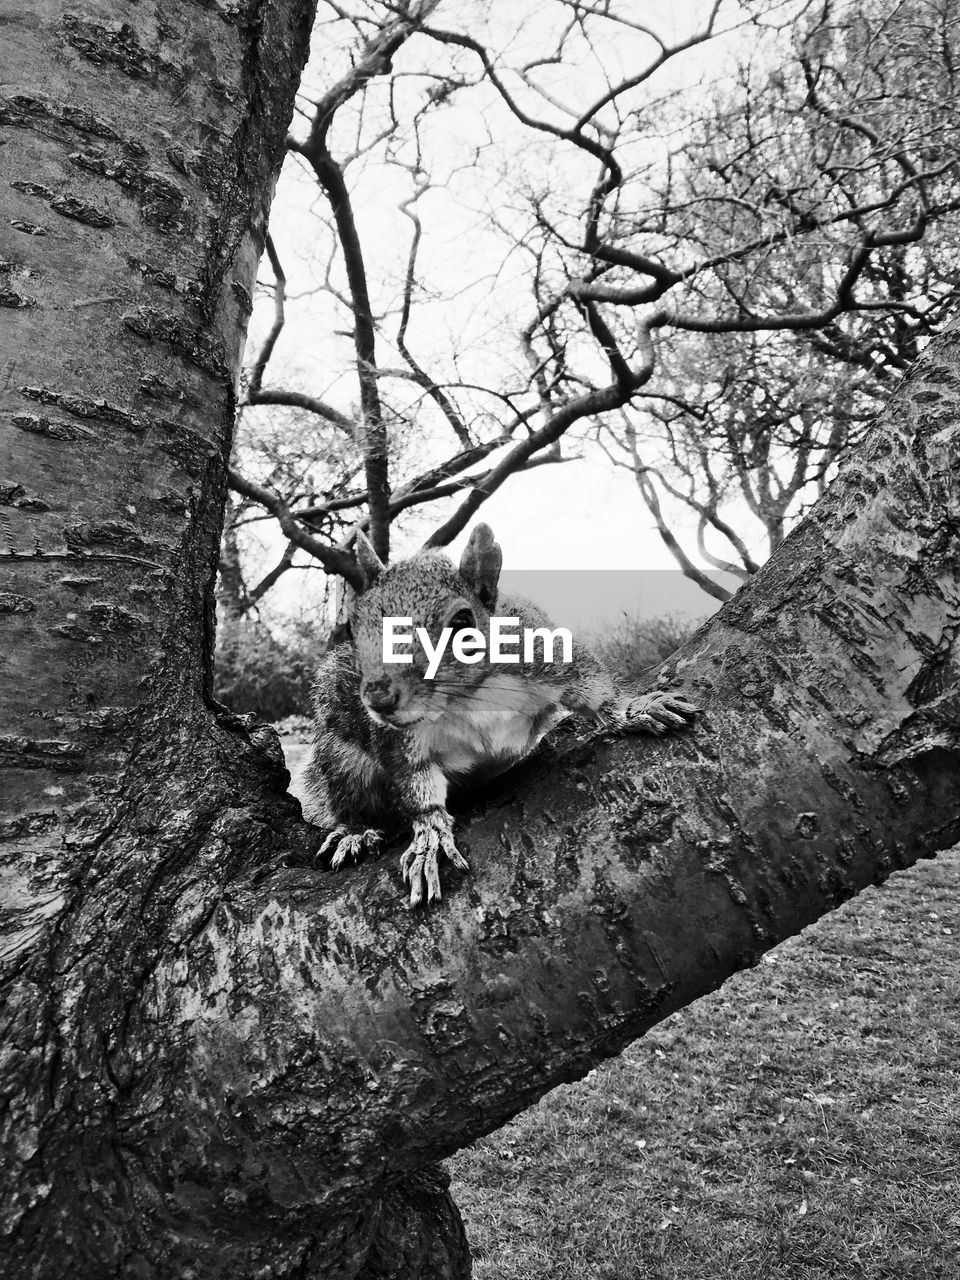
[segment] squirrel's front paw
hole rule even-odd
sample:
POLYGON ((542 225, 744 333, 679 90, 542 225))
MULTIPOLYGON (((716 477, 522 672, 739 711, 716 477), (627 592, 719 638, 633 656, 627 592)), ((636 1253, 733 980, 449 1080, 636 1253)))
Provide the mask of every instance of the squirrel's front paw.
POLYGON ((426 897, 427 901, 441 898, 439 859, 441 855, 449 859, 458 869, 467 870, 469 865, 457 848, 452 834, 452 821, 446 811, 441 810, 418 819, 413 823, 413 840, 401 857, 400 865, 403 878, 410 883, 410 905, 416 907, 426 897))
POLYGON ((655 690, 649 693, 630 698, 623 709, 623 727, 626 731, 660 735, 678 727, 684 727, 700 710, 681 696, 662 690, 655 690))
POLYGON ((358 863, 366 854, 377 854, 383 839, 382 833, 374 828, 358 832, 344 826, 337 826, 326 837, 317 854, 317 860, 322 861, 329 857, 331 869, 338 870, 348 859, 358 863))

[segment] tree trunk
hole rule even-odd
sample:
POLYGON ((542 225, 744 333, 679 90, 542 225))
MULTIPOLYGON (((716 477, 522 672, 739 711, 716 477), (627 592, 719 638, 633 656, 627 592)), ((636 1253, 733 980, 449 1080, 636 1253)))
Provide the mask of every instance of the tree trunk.
MULTIPOLYGON (((239 543, 236 528, 232 521, 228 519, 225 524, 221 542, 218 567, 218 579, 217 602, 224 614, 234 621, 241 619, 247 610, 247 593, 241 568, 239 543)), ((225 515, 230 515, 230 501, 228 496, 225 502, 225 515)))
POLYGON ((4 350, 0 397, 10 471, 0 484, 3 764, 0 1068, 3 1137, 0 1255, 5 1276, 429 1278, 469 1274, 461 1227, 435 1162, 622 1046, 862 887, 960 838, 958 723, 960 337, 951 332, 928 348, 864 448, 768 564, 667 666, 706 709, 694 731, 660 743, 562 740, 486 796, 460 836, 474 874, 447 877, 444 902, 425 912, 406 911, 394 856, 335 877, 308 868, 315 836, 285 792, 286 771, 209 699, 212 597, 237 366, 264 218, 308 34, 309 6, 270 0, 147 8, 102 2, 78 17, 40 3, 11 11, 4 23, 5 85, 0 124, 14 184, 4 188, 4 350))

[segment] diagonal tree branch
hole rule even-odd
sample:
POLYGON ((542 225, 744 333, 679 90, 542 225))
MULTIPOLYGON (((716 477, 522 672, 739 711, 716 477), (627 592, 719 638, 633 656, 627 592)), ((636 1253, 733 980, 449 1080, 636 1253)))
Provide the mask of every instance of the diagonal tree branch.
POLYGON ((229 486, 235 491, 259 503, 275 516, 283 532, 290 541, 316 558, 329 573, 339 575, 357 589, 362 588, 362 580, 353 557, 342 550, 320 542, 304 530, 287 505, 276 493, 243 477, 231 467, 228 471, 229 486))
POLYGON ((456 511, 425 542, 424 547, 438 547, 448 545, 466 526, 485 500, 537 452, 557 442, 574 423, 621 406, 651 376, 653 365, 652 349, 646 346, 642 363, 638 368, 627 370, 625 377, 606 387, 591 391, 570 401, 553 413, 546 423, 512 448, 500 464, 491 470, 486 479, 475 487, 456 511))

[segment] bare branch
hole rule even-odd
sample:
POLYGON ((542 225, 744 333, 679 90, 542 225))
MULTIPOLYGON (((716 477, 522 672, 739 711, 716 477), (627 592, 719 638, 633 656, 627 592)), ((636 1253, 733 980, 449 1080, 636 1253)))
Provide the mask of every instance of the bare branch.
POLYGON ((247 403, 254 405, 272 405, 299 408, 314 414, 333 424, 346 433, 352 440, 356 440, 358 434, 357 425, 351 418, 315 397, 295 391, 278 389, 259 390, 252 398, 248 397, 247 403))
POLYGON ((643 70, 612 87, 583 112, 572 128, 574 132, 579 132, 607 105, 623 94, 645 83, 670 59, 713 38, 715 22, 722 0, 715 0, 706 24, 702 31, 695 33, 686 40, 668 48, 659 41, 661 51, 643 70))
POLYGON ((274 297, 275 313, 272 325, 251 370, 248 403, 260 391, 263 375, 285 322, 284 308, 286 280, 271 236, 268 232, 266 239, 266 250, 274 276, 274 297))
POLYGON ((633 391, 649 378, 653 371, 652 350, 639 370, 630 370, 629 380, 625 383, 619 380, 612 385, 591 391, 571 401, 556 411, 544 425, 510 450, 504 460, 488 474, 487 478, 476 486, 454 514, 427 538, 426 547, 445 546, 462 531, 485 500, 538 451, 555 442, 577 421, 617 408, 628 400, 633 391))
POLYGON ((401 315, 396 341, 397 348, 409 366, 415 382, 429 394, 443 413, 461 444, 466 448, 472 445, 470 434, 453 404, 439 383, 432 379, 413 357, 406 345, 405 339, 409 321, 412 298, 415 282, 416 257, 422 234, 422 227, 419 217, 409 205, 427 188, 420 186, 412 199, 401 206, 403 212, 413 224, 414 230, 408 258, 401 315))
POLYGON ((288 145, 307 159, 328 199, 334 218, 346 270, 354 319, 354 341, 363 418, 362 444, 366 472, 371 542, 384 562, 389 556, 389 445, 378 388, 375 327, 372 313, 363 252, 352 205, 341 165, 335 161, 327 145, 329 130, 337 110, 373 78, 390 72, 392 55, 435 9, 439 0, 419 0, 386 24, 368 41, 350 72, 328 91, 318 105, 306 144, 290 139, 288 145))
MULTIPOLYGON (((707 548, 705 540, 705 532, 708 525, 714 523, 705 515, 701 515, 697 527, 697 543, 701 556, 713 567, 736 577, 742 582, 747 581, 752 572, 756 572, 759 567, 755 565, 751 568, 736 565, 730 561, 724 560, 714 555, 707 548)), ((729 525, 724 527, 729 530, 729 525)))
POLYGON ((278 580, 286 572, 292 567, 294 556, 299 545, 296 541, 290 540, 277 564, 247 593, 244 610, 251 608, 262 598, 278 580))
POLYGON ((440 0, 419 0, 387 22, 368 40, 351 70, 327 91, 317 104, 307 145, 304 151, 315 150, 319 153, 326 150, 326 138, 337 110, 365 87, 367 81, 390 72, 392 56, 409 37, 436 8, 440 0))
POLYGON ((354 558, 343 551, 320 542, 305 531, 294 517, 284 501, 277 495, 264 487, 244 478, 234 468, 228 468, 228 481, 231 488, 258 503, 274 514, 282 530, 289 540, 319 560, 327 572, 341 576, 357 590, 363 586, 354 558))

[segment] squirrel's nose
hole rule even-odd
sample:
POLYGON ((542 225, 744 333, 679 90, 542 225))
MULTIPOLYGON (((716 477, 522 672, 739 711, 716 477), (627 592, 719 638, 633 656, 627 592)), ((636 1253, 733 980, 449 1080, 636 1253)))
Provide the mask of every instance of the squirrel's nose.
POLYGON ((382 677, 376 680, 365 682, 362 689, 362 696, 371 709, 381 714, 389 714, 397 708, 400 697, 400 690, 386 677, 382 677))

